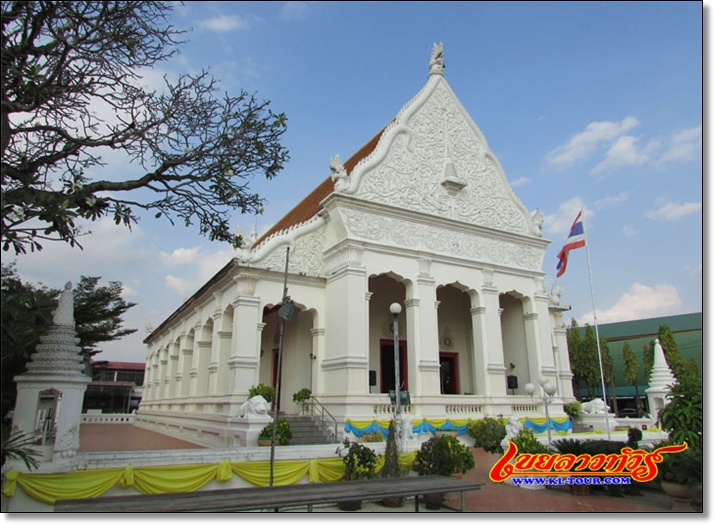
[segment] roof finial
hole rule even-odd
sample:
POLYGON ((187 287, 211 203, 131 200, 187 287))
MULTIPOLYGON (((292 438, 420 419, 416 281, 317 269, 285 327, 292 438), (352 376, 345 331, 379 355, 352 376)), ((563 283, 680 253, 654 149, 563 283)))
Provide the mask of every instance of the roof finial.
POLYGON ((434 43, 432 52, 429 64, 430 68, 430 75, 443 75, 445 66, 444 65, 444 58, 443 43, 434 43))

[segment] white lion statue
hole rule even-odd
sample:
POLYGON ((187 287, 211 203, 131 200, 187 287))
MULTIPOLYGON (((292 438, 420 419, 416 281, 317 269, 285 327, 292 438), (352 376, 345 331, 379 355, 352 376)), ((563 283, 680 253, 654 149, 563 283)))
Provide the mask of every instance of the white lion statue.
POLYGON ((268 416, 270 405, 263 396, 259 395, 250 398, 240 406, 239 414, 241 417, 258 415, 259 416, 268 416))
POLYGON ((402 427, 402 439, 406 441, 414 439, 413 428, 413 419, 409 415, 403 416, 402 427))
POLYGON ((587 414, 602 414, 607 413, 610 409, 601 398, 596 398, 590 401, 582 403, 582 411, 587 414))
POLYGON ((506 424, 505 426, 506 432, 505 440, 508 441, 511 439, 516 437, 520 431, 524 428, 522 423, 520 421, 518 417, 512 416, 506 424))

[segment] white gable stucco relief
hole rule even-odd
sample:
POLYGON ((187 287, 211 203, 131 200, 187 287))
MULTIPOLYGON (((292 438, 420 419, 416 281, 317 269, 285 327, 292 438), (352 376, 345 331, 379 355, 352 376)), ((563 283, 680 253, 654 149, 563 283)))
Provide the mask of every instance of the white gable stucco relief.
POLYGON ((501 231, 532 236, 536 235, 532 218, 513 192, 496 158, 490 151, 482 134, 461 105, 442 76, 433 75, 423 90, 409 103, 386 129, 373 153, 356 166, 350 176, 350 185, 341 192, 369 201, 424 213, 501 231), (456 187, 444 182, 450 180, 456 183, 456 187))

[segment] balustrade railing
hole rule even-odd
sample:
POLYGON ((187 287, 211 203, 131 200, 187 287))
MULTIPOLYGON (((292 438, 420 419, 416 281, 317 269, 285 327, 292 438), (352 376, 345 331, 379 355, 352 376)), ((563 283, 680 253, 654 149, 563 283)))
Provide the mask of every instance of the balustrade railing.
POLYGON ((86 413, 81 415, 81 423, 92 424, 100 423, 107 424, 134 424, 136 416, 134 413, 126 414, 128 413, 114 414, 94 414, 86 413))

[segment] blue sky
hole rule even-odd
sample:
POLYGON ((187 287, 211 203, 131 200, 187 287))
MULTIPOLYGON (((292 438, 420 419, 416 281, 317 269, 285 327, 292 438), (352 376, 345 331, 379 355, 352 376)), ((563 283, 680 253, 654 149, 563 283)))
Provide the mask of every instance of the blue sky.
MULTIPOLYGON (((703 65, 702 4, 698 2, 403 2, 188 2, 174 12, 173 24, 190 32, 180 54, 144 75, 146 84, 155 85, 162 76, 208 68, 231 94, 244 89, 270 101, 274 111, 287 113, 289 127, 284 140, 292 159, 274 181, 254 179, 250 185, 267 199, 266 212, 258 217, 235 215, 232 222, 248 233, 254 223, 261 234, 329 175, 329 159, 337 153, 346 160, 392 119, 427 81, 429 56, 434 42, 444 42, 447 81, 485 136, 519 198, 530 211, 540 208, 546 217, 544 235, 550 241, 543 268, 548 288, 555 282, 557 254, 579 209, 584 209, 598 323, 703 311, 703 65)), ((126 299, 139 304, 125 316, 127 326, 140 329, 136 335, 104 347, 103 359, 143 361, 146 323, 157 326, 234 255, 230 247, 209 242, 193 229, 146 217, 130 231, 105 221, 93 224, 83 251, 49 243, 42 252, 18 257, 17 268, 24 280, 58 287, 85 274, 123 282, 126 299)), ((561 279, 562 301, 573 306, 570 315, 582 324, 593 320, 586 249, 572 252, 566 274, 561 279)), ((133 169, 112 153, 105 177, 118 177, 133 169)), ((3 263, 14 259, 3 253, 3 263)))

